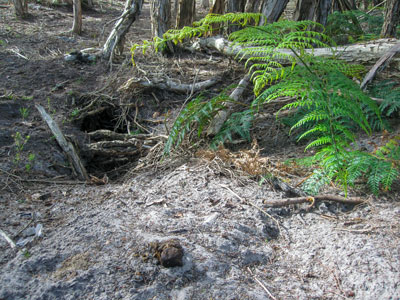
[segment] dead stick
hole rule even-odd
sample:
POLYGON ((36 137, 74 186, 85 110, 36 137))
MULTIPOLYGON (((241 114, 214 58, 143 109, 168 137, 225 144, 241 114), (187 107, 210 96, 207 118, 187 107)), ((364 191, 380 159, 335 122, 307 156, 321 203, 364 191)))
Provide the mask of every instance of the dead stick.
POLYGON ((253 273, 249 267, 247 267, 248 272, 250 273, 253 278, 267 293, 271 299, 276 300, 277 300, 266 287, 253 273))
POLYGON ((10 239, 4 231, 0 229, 0 235, 3 236, 4 239, 8 242, 12 249, 13 249, 17 246, 16 245, 11 238, 10 239))
POLYGON ((365 202, 367 201, 363 199, 358 197, 347 197, 347 198, 339 196, 331 195, 316 195, 318 196, 310 197, 312 196, 304 197, 289 198, 278 200, 270 200, 265 202, 264 204, 273 207, 278 207, 290 205, 295 204, 299 204, 308 202, 319 201, 325 201, 323 200, 337 202, 345 204, 351 204, 355 205, 360 204, 365 202))

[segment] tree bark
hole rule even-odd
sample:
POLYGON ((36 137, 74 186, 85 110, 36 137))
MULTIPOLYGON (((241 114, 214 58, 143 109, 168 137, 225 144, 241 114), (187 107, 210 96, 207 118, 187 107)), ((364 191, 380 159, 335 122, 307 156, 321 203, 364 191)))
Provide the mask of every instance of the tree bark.
POLYGON ((14 8, 16 16, 20 18, 26 18, 28 15, 28 0, 13 0, 14 8))
POLYGON ((179 4, 176 25, 177 23, 177 28, 182 28, 185 26, 191 26, 194 20, 195 16, 195 0, 179 0, 179 4))
POLYGON ((82 31, 82 11, 81 0, 73 0, 73 11, 74 19, 72 28, 72 32, 78 35, 81 35, 82 31))
POLYGON ((224 14, 225 9, 224 0, 213 0, 212 3, 210 10, 210 13, 215 14, 224 14))
POLYGON ((246 5, 246 1, 244 0, 227 0, 226 5, 226 11, 227 13, 234 12, 244 12, 245 6, 246 5))
POLYGON ((245 8, 245 12, 259 12, 260 10, 260 0, 247 0, 246 3, 245 8))
MULTIPOLYGON (((171 5, 170 0, 153 0, 151 3, 150 13, 151 15, 151 20, 152 36, 162 38, 164 33, 171 28, 171 5)), ((166 51, 167 49, 171 52, 173 52, 173 45, 170 41, 165 46, 168 48, 159 49, 157 50, 166 51)))
POLYGON ((114 50, 118 47, 120 52, 122 52, 123 47, 125 39, 125 36, 128 31, 130 27, 140 15, 143 3, 143 0, 126 0, 124 11, 119 19, 115 24, 113 29, 103 47, 102 54, 103 58, 112 61, 114 53, 114 50))
POLYGON ((383 37, 395 37, 396 35, 396 28, 399 23, 400 19, 400 0, 388 0, 385 5, 385 16, 384 23, 382 28, 381 35, 383 37))
POLYGON ((262 21, 262 24, 268 23, 272 23, 278 21, 278 20, 284 11, 289 1, 290 0, 264 0, 262 3, 261 9, 261 13, 266 16, 266 20, 262 21))
MULTIPOLYGON (((349 62, 370 65, 378 59, 394 45, 400 41, 393 39, 381 39, 379 40, 371 41, 364 44, 349 45, 335 48, 338 58, 349 62)), ((228 56, 236 57, 243 48, 236 46, 231 42, 219 37, 208 37, 210 38, 201 39, 193 48, 208 49, 214 49, 228 56)), ((316 48, 312 49, 307 49, 304 51, 312 53, 316 56, 329 57, 333 56, 331 48, 316 48)), ((293 55, 292 51, 288 49, 279 49, 279 52, 287 53, 293 55)), ((248 57, 243 57, 243 59, 250 58, 248 57)))
POLYGON ((313 0, 298 0, 295 11, 294 16, 294 21, 308 20, 312 20, 316 22, 320 23, 325 26, 327 22, 328 15, 332 4, 332 0, 321 0, 317 1, 313 0))

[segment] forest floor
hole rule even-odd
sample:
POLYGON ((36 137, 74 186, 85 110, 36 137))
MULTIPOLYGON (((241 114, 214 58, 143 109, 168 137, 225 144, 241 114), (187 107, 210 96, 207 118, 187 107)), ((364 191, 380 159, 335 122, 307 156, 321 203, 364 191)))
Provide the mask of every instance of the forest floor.
MULTIPOLYGON (((195 299, 400 299, 400 184, 395 182, 392 192, 376 197, 362 190, 350 191, 350 196, 362 196, 367 202, 356 206, 322 201, 309 209, 308 204, 279 208, 266 208, 265 201, 286 198, 286 193, 268 184, 259 184, 257 180, 232 167, 230 163, 205 151, 195 154, 188 151, 158 163, 158 149, 153 157, 136 155, 130 162, 107 164, 103 159, 87 153, 83 145, 89 142, 87 132, 102 129, 116 129, 120 133, 129 123, 122 118, 128 118, 138 126, 131 131, 151 132, 154 136, 166 134, 165 129, 193 94, 178 94, 165 90, 140 88, 124 93, 117 91, 129 78, 144 78, 158 76, 189 84, 222 75, 224 80, 208 90, 208 95, 215 95, 224 86, 238 82, 244 74, 240 64, 213 53, 181 53, 174 57, 146 56, 138 57, 136 70, 131 67, 128 48, 111 71, 106 62, 82 63, 65 61, 64 56, 72 51, 101 46, 110 30, 112 22, 102 35, 104 24, 120 15, 124 4, 120 1, 97 3, 94 9, 83 11, 83 36, 71 36, 72 8, 68 6, 29 4, 30 18, 22 21, 15 18, 10 4, 1 2, 0 17, 0 229, 20 246, 14 248, 0 236, 0 299, 195 299), (72 141, 81 148, 81 155, 89 173, 100 178, 106 173, 110 181, 101 185, 76 180, 61 149, 36 109, 37 103, 44 107, 72 141), (170 268, 160 265, 156 254, 162 254, 166 246, 178 242, 183 249, 182 265, 170 268), (133 109, 124 112, 109 109, 96 115, 79 118, 80 109, 94 100, 110 103, 110 107, 127 105, 133 109)), ((303 155, 303 147, 296 144, 285 128, 274 123, 272 116, 267 124, 259 124, 252 136, 257 139, 261 158, 282 168, 284 161, 303 155)), ((150 38, 149 6, 146 2, 141 18, 134 23, 127 37, 127 46, 150 38)), ((251 145, 240 143, 227 150, 244 155, 251 153, 251 145)), ((339 189, 331 186, 329 192, 342 195, 339 189)), ((305 176, 299 168, 299 181, 305 176)))

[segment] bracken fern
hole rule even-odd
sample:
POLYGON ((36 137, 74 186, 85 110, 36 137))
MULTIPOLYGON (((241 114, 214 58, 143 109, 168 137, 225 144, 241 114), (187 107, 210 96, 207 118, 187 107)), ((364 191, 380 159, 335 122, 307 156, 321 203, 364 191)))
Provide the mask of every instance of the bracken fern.
MULTIPOLYGON (((356 77, 360 78, 363 68, 336 59, 332 48, 332 58, 315 57, 312 53, 313 47, 329 47, 332 43, 329 37, 322 32, 313 30, 321 25, 311 21, 283 21, 263 26, 249 26, 250 21, 257 21, 260 14, 229 14, 227 15, 210 15, 190 27, 169 31, 164 35, 164 39, 156 42, 171 41, 179 43, 186 39, 205 35, 215 30, 217 23, 220 27, 237 24, 245 28, 231 34, 229 38, 240 50, 236 58, 243 61, 253 77, 255 99, 247 110, 233 114, 225 123, 221 130, 214 138, 212 145, 231 139, 233 132, 249 140, 252 117, 261 107, 284 96, 289 96, 295 100, 283 106, 284 110, 301 110, 303 113, 290 130, 305 128, 298 139, 308 139, 306 150, 312 147, 318 149, 314 159, 320 163, 320 173, 314 175, 322 183, 334 180, 342 186, 347 194, 347 185, 354 185, 355 180, 362 176, 367 176, 369 185, 375 194, 382 187, 388 191, 394 179, 399 176, 399 165, 392 157, 399 158, 398 140, 393 141, 374 153, 370 154, 354 150, 356 132, 361 130, 370 135, 372 131, 366 111, 375 116, 375 120, 381 121, 379 108, 371 98, 362 92, 359 86, 350 79, 356 77), (326 176, 326 180, 321 180, 320 176, 326 176)), ((199 137, 219 110, 224 109, 229 98, 224 92, 211 99, 197 98, 189 103, 178 116, 173 126, 165 148, 165 154, 181 143, 187 134, 196 126, 199 137)))

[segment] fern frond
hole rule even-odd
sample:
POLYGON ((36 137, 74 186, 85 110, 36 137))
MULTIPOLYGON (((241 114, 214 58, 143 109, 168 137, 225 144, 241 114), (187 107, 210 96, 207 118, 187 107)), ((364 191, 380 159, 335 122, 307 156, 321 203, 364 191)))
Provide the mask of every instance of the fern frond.
POLYGON ((238 134, 242 138, 248 141, 251 141, 250 135, 250 131, 254 115, 252 110, 244 110, 246 111, 233 113, 225 122, 220 130, 213 139, 211 143, 211 148, 215 149, 222 143, 223 143, 227 140, 232 141, 232 134, 238 134))

